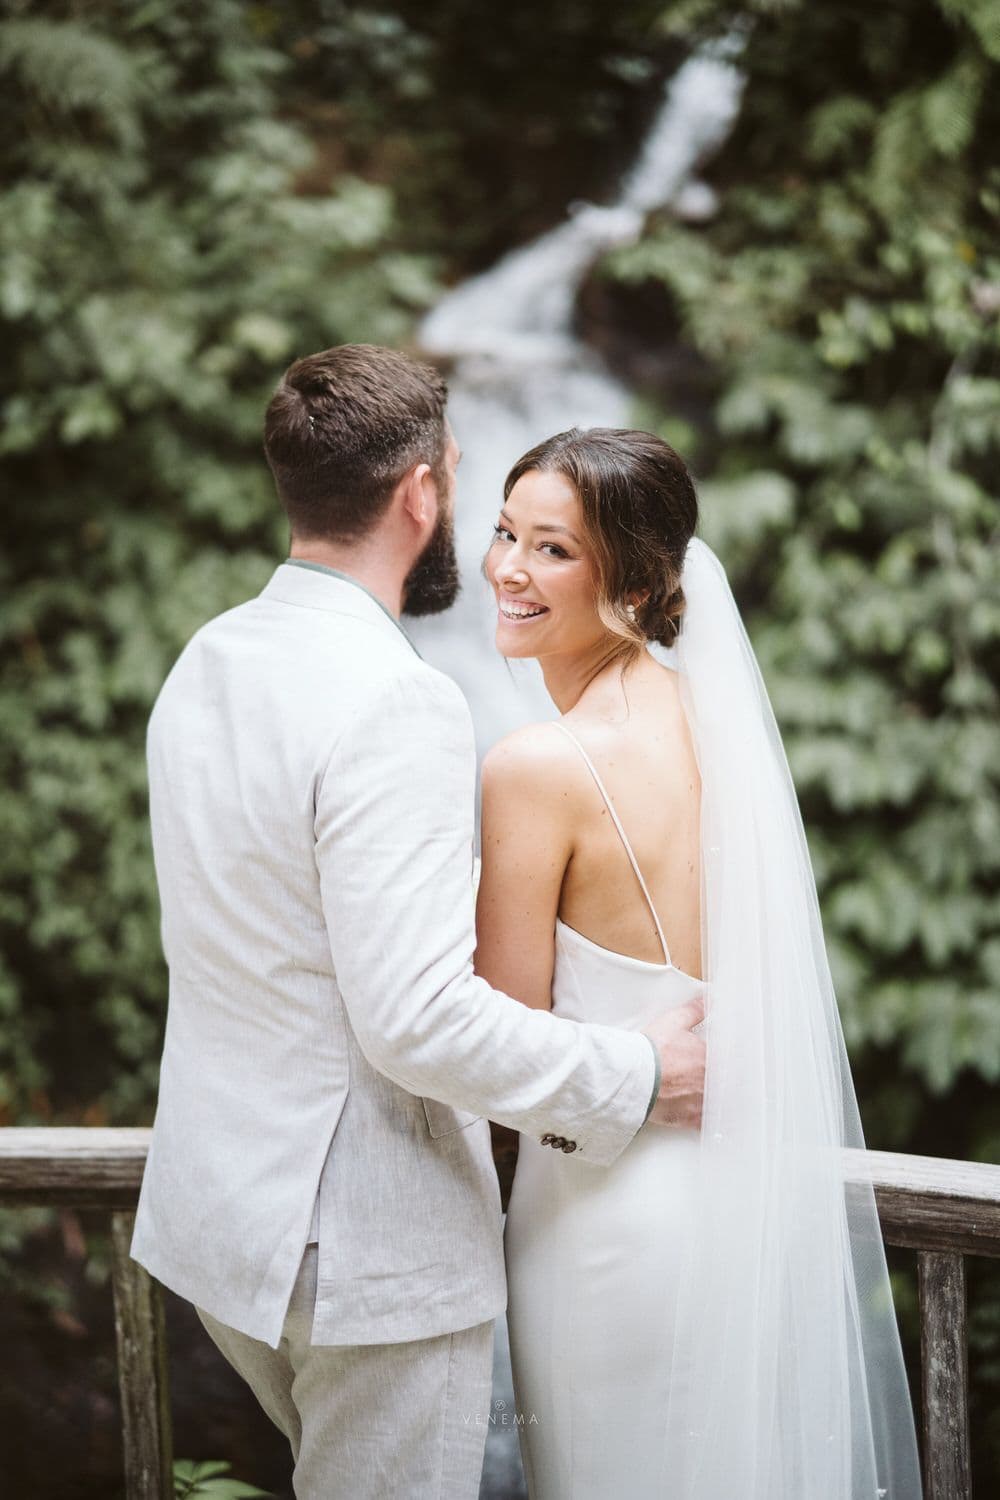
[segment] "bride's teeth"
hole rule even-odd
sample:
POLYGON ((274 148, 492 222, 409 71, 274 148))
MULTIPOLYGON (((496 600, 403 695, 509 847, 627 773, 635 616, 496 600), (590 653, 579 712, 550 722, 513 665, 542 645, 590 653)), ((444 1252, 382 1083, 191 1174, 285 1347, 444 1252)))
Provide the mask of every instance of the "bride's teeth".
POLYGON ((503 604, 500 607, 502 613, 509 618, 524 618, 536 616, 544 612, 544 607, 536 608, 503 604))

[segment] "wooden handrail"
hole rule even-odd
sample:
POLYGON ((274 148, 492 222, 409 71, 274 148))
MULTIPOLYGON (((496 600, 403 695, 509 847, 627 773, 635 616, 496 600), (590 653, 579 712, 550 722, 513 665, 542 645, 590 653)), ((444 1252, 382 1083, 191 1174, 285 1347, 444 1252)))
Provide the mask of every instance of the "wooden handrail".
POLYGON ((1000 1165, 873 1151, 847 1151, 847 1182, 870 1182, 873 1187, 883 1234, 887 1243, 920 1250, 942 1250, 960 1254, 1000 1255, 1000 1165))
MULTIPOLYGON (((873 1192, 885 1242, 918 1251, 924 1431, 925 1500, 971 1500, 968 1427, 965 1254, 1000 1256, 1000 1165, 880 1152, 849 1151, 844 1154, 848 1192, 873 1192)), ((151 1135, 150 1129, 33 1127, 0 1127, 0 1204, 72 1206, 110 1210, 112 1222, 112 1267, 128 1500, 171 1500, 171 1442, 162 1289, 128 1254, 135 1211, 151 1135)))
MULTIPOLYGON (((965 1249, 965 1253, 1000 1254, 1000 1165, 887 1152, 845 1151, 847 1181, 872 1184, 883 1229, 889 1243, 926 1248, 965 1249)), ((0 1127, 0 1203, 65 1204, 76 1206, 135 1207, 151 1136, 149 1128, 55 1127, 0 1127)))
POLYGON ((11 1204, 135 1209, 152 1133, 149 1128, 55 1127, 0 1127, 0 1203, 11 1204))

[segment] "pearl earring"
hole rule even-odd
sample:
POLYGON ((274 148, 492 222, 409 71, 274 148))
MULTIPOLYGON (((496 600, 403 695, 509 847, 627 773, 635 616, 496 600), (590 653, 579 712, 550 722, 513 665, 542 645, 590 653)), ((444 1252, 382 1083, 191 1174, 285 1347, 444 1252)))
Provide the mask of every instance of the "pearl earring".
POLYGON ((634 623, 636 614, 636 610, 634 604, 628 604, 625 611, 629 621, 634 623))

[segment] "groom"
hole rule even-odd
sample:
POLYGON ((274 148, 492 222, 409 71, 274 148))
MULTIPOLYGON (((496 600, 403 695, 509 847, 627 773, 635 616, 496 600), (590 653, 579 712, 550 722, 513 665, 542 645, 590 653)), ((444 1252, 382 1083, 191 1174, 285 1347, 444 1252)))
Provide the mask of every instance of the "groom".
POLYGON ((675 1008, 646 1034, 564 1020, 496 992, 472 973, 474 748, 468 708, 455 684, 419 658, 398 617, 447 609, 459 589, 452 533, 457 446, 445 418, 446 385, 435 371, 386 348, 344 345, 294 363, 266 411, 265 450, 291 530, 291 550, 258 597, 208 622, 188 644, 159 694, 148 731, 151 822, 170 990, 157 1111, 131 1252, 160 1281, 195 1304, 206 1329, 292 1444, 298 1500, 476 1500, 489 1410, 493 1321, 506 1306, 500 1206, 487 1118, 574 1156, 569 1171, 611 1166, 649 1115, 659 1125, 695 1126, 700 1117, 705 1047, 689 1030, 702 1016, 698 1004, 675 1008))

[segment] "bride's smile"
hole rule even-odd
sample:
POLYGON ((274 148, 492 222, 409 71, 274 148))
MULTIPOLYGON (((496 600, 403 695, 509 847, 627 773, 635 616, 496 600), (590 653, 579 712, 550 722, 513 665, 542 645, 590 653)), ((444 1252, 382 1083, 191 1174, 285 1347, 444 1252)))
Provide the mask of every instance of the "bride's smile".
POLYGON ((548 612, 547 607, 531 601, 520 600, 513 596, 501 591, 499 597, 499 612, 504 619, 514 622, 518 622, 534 618, 548 612))

